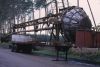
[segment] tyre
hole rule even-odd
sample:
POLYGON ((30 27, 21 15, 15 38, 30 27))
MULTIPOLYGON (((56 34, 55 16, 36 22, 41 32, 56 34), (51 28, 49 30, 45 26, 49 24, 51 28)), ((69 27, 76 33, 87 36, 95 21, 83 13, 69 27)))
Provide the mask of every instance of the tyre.
POLYGON ((15 52, 16 51, 16 47, 15 44, 12 44, 11 52, 15 52))

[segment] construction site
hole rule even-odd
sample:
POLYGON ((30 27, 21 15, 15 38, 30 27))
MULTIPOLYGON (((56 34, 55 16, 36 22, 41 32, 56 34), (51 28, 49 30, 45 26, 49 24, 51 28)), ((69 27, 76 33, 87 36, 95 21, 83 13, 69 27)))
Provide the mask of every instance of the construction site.
POLYGON ((0 3, 1 3, 0 8, 0 34, 0 67, 66 67, 100 67, 100 25, 99 20, 100 18, 98 18, 100 13, 96 13, 100 11, 98 7, 100 6, 100 1, 96 0, 70 0, 11 0, 7 1, 5 0, 1 0, 0 3))

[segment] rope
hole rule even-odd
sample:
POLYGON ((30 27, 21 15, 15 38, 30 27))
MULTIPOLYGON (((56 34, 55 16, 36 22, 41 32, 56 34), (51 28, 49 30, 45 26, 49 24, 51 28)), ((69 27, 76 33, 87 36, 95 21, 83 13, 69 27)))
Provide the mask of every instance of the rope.
POLYGON ((87 0, 88 5, 91 13, 92 17, 95 27, 96 27, 96 24, 94 16, 90 5, 89 0, 87 0))
POLYGON ((62 3, 64 9, 65 7, 64 0, 62 0, 62 3))
POLYGON ((79 2, 80 4, 79 0, 77 0, 77 5, 79 8, 79 2))
POLYGON ((69 8, 69 0, 67 0, 67 5, 69 8))

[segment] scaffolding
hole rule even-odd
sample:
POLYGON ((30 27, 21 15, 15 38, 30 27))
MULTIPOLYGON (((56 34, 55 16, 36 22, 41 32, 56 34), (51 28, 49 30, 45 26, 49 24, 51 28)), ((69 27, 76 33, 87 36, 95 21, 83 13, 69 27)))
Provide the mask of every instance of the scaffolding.
MULTIPOLYGON (((49 37, 49 41, 45 43, 47 44, 44 45, 54 46, 58 47, 55 49, 59 50, 61 46, 62 48, 62 46, 66 49, 64 50, 67 51, 69 50, 70 47, 71 47, 71 43, 69 42, 66 43, 65 41, 66 41, 64 37, 64 31, 62 32, 61 24, 62 22, 61 16, 62 18, 62 12, 68 8, 69 6, 70 8, 70 5, 69 0, 55 0, 47 7, 46 8, 46 9, 44 17, 41 17, 41 12, 42 8, 41 7, 38 11, 38 19, 35 19, 35 11, 33 7, 33 11, 31 13, 27 14, 28 13, 24 14, 20 15, 21 16, 16 17, 16 19, 10 21, 15 22, 14 24, 10 24, 7 28, 5 25, 9 24, 7 23, 2 27, 4 28, 0 30, 4 32, 2 32, 3 34, 6 29, 6 32, 6 33, 15 34, 22 34, 26 35, 24 34, 30 34, 27 32, 33 33, 31 34, 35 35, 36 40, 37 40, 37 37, 36 36, 41 35, 46 35, 44 36, 48 35, 49 37), (62 37, 62 40, 60 40, 60 37, 62 37), (11 30, 7 31, 9 29, 11 30), (67 49, 68 49, 68 50, 66 50, 67 49)), ((92 17, 94 21, 95 26, 96 26, 93 14, 88 0, 87 0, 92 16, 92 17)), ((80 6, 79 3, 80 3, 79 0, 77 0, 77 5, 75 5, 79 7, 80 6)), ((57 61, 59 56, 58 55, 59 54, 57 51, 57 59, 57 61)), ((67 60, 67 52, 66 52, 66 60, 67 60)))

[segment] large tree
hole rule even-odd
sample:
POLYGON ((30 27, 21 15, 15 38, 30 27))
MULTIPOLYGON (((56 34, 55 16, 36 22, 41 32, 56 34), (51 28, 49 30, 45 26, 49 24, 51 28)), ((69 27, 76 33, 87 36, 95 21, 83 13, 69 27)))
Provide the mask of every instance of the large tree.
POLYGON ((16 16, 23 13, 30 11, 33 7, 32 8, 33 4, 33 1, 31 0, 0 0, 0 22, 2 22, 9 19, 12 19, 16 16))
POLYGON ((50 4, 56 0, 34 0, 35 7, 36 9, 46 7, 50 4), (48 3, 48 1, 49 1, 49 2, 48 3))

